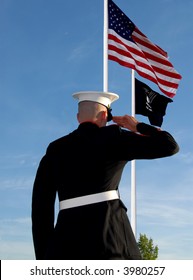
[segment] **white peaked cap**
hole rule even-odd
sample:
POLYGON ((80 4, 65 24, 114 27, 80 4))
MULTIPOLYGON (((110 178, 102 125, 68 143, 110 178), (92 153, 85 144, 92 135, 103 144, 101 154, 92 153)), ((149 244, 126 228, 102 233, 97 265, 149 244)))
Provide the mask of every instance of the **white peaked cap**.
POLYGON ((118 95, 114 93, 109 92, 93 91, 82 91, 80 92, 74 93, 72 96, 80 102, 85 101, 91 101, 99 103, 107 107, 110 107, 111 103, 115 101, 119 98, 119 95, 118 95))

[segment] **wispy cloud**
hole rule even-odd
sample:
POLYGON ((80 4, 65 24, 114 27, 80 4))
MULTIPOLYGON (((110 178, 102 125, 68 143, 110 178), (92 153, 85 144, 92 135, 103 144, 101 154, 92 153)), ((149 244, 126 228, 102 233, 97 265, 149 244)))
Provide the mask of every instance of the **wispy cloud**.
POLYGON ((31 188, 32 184, 33 186, 34 177, 29 177, 31 178, 25 177, 23 177, 18 178, 8 179, 0 180, 0 190, 11 190, 9 189, 16 190, 21 190, 26 189, 24 190, 31 188))
POLYGON ((80 61, 82 62, 82 61, 90 56, 93 49, 91 46, 93 43, 93 42, 90 38, 88 39, 83 40, 85 41, 79 42, 78 46, 73 49, 72 49, 71 53, 68 57, 68 61, 72 62, 76 62, 76 63, 80 61))
POLYGON ((20 154, 9 154, 1 155, 0 160, 0 170, 10 169, 17 168, 17 169, 20 168, 32 167, 36 165, 37 163, 38 157, 39 156, 30 154, 24 153, 20 154))
POLYGON ((150 201, 142 202, 140 201, 138 202, 140 206, 138 209, 138 215, 143 221, 144 217, 148 223, 160 225, 167 227, 175 227, 181 228, 179 227, 189 226, 193 228, 193 213, 182 205, 178 207, 178 200, 169 202, 171 201, 168 200, 164 201, 163 200, 161 204, 158 200, 148 200, 150 201))

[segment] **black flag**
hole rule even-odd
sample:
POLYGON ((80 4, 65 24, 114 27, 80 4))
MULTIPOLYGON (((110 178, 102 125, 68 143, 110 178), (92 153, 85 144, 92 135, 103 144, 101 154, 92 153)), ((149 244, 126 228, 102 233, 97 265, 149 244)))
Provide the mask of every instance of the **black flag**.
POLYGON ((150 124, 161 127, 161 126, 163 122, 163 117, 166 113, 167 104, 173 102, 173 100, 158 93, 152 90, 149 86, 135 78, 135 109, 136 114, 140 114, 148 117, 150 122, 150 124))

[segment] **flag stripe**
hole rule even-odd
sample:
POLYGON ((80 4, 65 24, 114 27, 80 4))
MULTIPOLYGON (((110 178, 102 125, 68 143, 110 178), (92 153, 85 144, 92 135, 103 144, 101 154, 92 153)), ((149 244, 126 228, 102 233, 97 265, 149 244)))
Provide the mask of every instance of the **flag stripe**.
MULTIPOLYGON (((126 59, 122 60, 122 56, 114 55, 116 54, 112 51, 110 52, 109 53, 109 59, 110 59, 118 63, 123 66, 133 69, 136 69, 134 65, 133 64, 133 60, 128 58, 128 56, 126 59)), ((156 81, 154 77, 153 77, 151 72, 146 71, 145 73, 143 70, 145 68, 138 67, 138 71, 139 75, 151 81, 156 83, 156 81)), ((175 88, 171 90, 172 89, 168 86, 164 85, 161 86, 163 87, 159 89, 162 90, 163 93, 167 93, 170 89, 170 94, 165 94, 171 97, 173 97, 175 94, 175 88)))
POLYGON ((145 55, 146 52, 142 52, 137 45, 133 43, 122 38, 113 30, 109 30, 108 41, 108 45, 109 51, 114 50, 113 54, 109 55, 109 59, 117 62, 121 65, 135 70, 143 77, 148 79, 157 84, 161 91, 170 97, 174 96, 178 87, 179 78, 179 74, 175 71, 176 72, 171 72, 171 64, 167 65, 156 61, 155 57, 151 54, 149 54, 149 59, 148 61, 145 55), (112 58, 118 56, 118 59, 114 59, 112 58), (130 61, 128 63, 127 58, 130 58, 130 61), (124 64, 124 59, 126 61, 124 64))
POLYGON ((111 30, 108 39, 109 37, 109 49, 113 46, 117 47, 117 49, 118 53, 123 55, 123 58, 127 56, 127 55, 137 60, 135 61, 140 61, 144 63, 144 67, 147 67, 147 69, 152 70, 151 68, 152 68, 151 66, 144 55, 137 46, 129 41, 123 39, 118 35, 112 30, 111 30))
MULTIPOLYGON (((154 60, 161 63, 162 64, 170 66, 173 68, 173 66, 169 60, 160 53, 158 52, 150 51, 148 45, 144 44, 144 42, 142 38, 139 38, 134 35, 135 34, 136 34, 134 30, 133 35, 134 39, 135 37, 135 41, 139 47, 145 54, 147 58, 151 58, 151 57, 153 58, 154 57, 153 61, 154 60)), ((181 77, 175 70, 174 68, 173 71, 174 72, 178 74, 178 77, 181 77)))
POLYGON ((132 69, 136 69, 135 68, 133 65, 133 63, 131 63, 129 58, 127 58, 127 59, 123 61, 122 59, 117 56, 115 56, 113 52, 111 52, 108 57, 110 57, 108 58, 116 62, 117 62, 121 65, 132 69))
POLYGON ((152 44, 148 38, 135 26, 135 30, 132 35, 137 43, 140 38, 142 38, 140 39, 144 42, 144 46, 146 44, 148 45, 150 49, 154 50, 167 58, 168 56, 167 51, 166 53, 163 49, 156 45, 152 44))
POLYGON ((114 3, 113 1, 109 1, 109 22, 108 39, 109 59, 117 62, 121 65, 136 70, 139 75, 150 80, 158 85, 158 86, 162 92, 170 97, 174 96, 178 87, 181 76, 175 69, 167 57, 167 53, 158 46, 152 43, 132 22, 114 3))
POLYGON ((160 73, 163 73, 163 69, 166 71, 168 71, 167 75, 178 79, 179 75, 175 73, 171 73, 170 71, 171 67, 171 64, 164 66, 162 62, 162 59, 161 61, 150 54, 147 54, 149 58, 149 63, 147 60, 145 55, 139 49, 129 42, 128 42, 125 40, 124 42, 115 36, 111 34, 109 34, 109 49, 113 48, 112 47, 112 46, 116 46, 118 52, 126 57, 127 55, 130 56, 132 55, 130 54, 136 55, 134 59, 139 60, 141 56, 141 58, 143 58, 144 63, 149 65, 148 70, 149 69, 151 69, 149 67, 154 68, 154 64, 155 66, 158 65, 160 62, 160 67, 156 67, 156 70, 159 74, 159 69, 160 69, 160 73), (160 61, 155 63, 156 59, 158 61, 160 61))
MULTIPOLYGON (((141 67, 141 73, 145 67, 147 73, 147 70, 151 76, 152 78, 153 76, 153 82, 156 79, 154 75, 154 71, 153 73, 150 67, 148 70, 148 66, 141 62, 137 61, 138 60, 133 61, 133 58, 132 58, 129 53, 122 61, 122 56, 124 51, 119 51, 116 47, 112 46, 110 46, 109 49, 109 59, 115 60, 111 58, 113 58, 113 56, 118 57, 121 65, 124 65, 124 61, 126 61, 125 65, 125 67, 128 62, 132 67, 130 68, 137 69, 139 72, 141 67), (120 53, 120 55, 117 54, 120 53), (129 58, 129 62, 128 61, 129 58)), ((172 79, 169 77, 165 78, 165 75, 159 74, 157 74, 157 80, 163 85, 167 85, 168 87, 172 87, 177 88, 177 84, 171 81, 176 81, 176 79, 172 79)))
MULTIPOLYGON (((132 42, 127 42, 126 40, 122 41, 117 37, 111 34, 109 34, 109 49, 111 49, 113 45, 117 47, 117 51, 120 55, 121 54, 126 57, 127 56, 132 56, 135 58, 134 59, 142 61, 143 58, 144 66, 145 68, 150 69, 154 68, 153 69, 152 71, 155 71, 164 75, 165 72, 167 74, 166 78, 167 80, 167 76, 178 79, 174 82, 176 83, 177 82, 179 78, 179 74, 175 72, 171 72, 170 70, 171 68, 171 64, 167 65, 165 65, 159 61, 157 63, 155 57, 150 54, 146 54, 149 58, 148 62, 146 58, 146 56, 138 49, 140 48, 135 47, 135 44, 130 43, 132 42), (148 65, 148 67, 146 66, 144 65, 148 65)), ((110 31, 112 33, 113 31, 114 30, 110 31)))
POLYGON ((162 76, 155 78, 155 77, 154 73, 150 70, 146 69, 144 72, 145 67, 142 65, 144 64, 137 61, 134 61, 133 58, 128 56, 123 58, 123 57, 120 53, 120 56, 117 51, 109 50, 109 56, 108 54, 109 59, 114 61, 118 63, 123 66, 136 70, 137 69, 138 74, 143 77, 150 80, 155 83, 157 83, 157 79, 161 84, 161 86, 158 85, 160 89, 164 93, 170 97, 173 97, 175 94, 175 90, 177 86, 176 84, 170 83, 165 80, 163 80, 162 76))
POLYGON ((113 45, 109 45, 109 50, 113 50, 114 52, 115 57, 116 55, 116 51, 118 56, 119 54, 119 59, 121 55, 122 56, 122 60, 127 59, 127 57, 131 58, 132 60, 133 65, 137 68, 139 65, 140 67, 143 66, 147 70, 151 71, 153 76, 155 77, 154 72, 153 72, 151 67, 147 64, 145 59, 144 58, 139 56, 133 49, 133 51, 132 53, 125 48, 125 46, 121 44, 111 44, 113 45))

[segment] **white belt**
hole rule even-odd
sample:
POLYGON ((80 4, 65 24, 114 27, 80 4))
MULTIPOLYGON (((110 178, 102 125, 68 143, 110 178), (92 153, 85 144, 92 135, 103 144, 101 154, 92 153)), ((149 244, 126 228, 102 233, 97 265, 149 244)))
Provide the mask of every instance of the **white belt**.
POLYGON ((119 199, 119 195, 117 190, 110 190, 112 191, 108 191, 100 193, 83 196, 65 200, 60 201, 59 206, 60 210, 77 207, 101 202, 117 199, 119 199))

